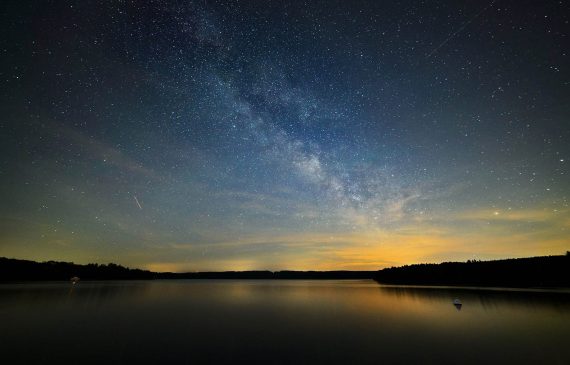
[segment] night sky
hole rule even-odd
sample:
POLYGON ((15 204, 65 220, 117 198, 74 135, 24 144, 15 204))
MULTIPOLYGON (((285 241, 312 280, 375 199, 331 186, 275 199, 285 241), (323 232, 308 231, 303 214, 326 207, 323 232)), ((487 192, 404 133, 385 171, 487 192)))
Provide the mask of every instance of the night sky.
POLYGON ((570 119, 569 4, 565 1, 195 1, 8 1, 2 3, 0 53, 0 256, 38 260, 114 263, 160 271, 284 269, 370 269, 413 263, 562 254, 570 248, 570 119))

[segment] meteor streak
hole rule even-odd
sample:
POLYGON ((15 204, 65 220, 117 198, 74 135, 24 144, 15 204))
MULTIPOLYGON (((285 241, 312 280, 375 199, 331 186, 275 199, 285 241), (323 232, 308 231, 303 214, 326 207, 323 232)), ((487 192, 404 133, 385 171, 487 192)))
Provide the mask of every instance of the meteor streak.
POLYGON ((454 32, 441 43, 426 56, 426 59, 430 58, 435 53, 448 42, 461 32, 474 20, 484 12, 492 5, 494 4, 496 0, 493 0, 486 6, 480 11, 467 21, 458 29, 454 32))
POLYGON ((140 210, 141 209, 142 211, 142 207, 138 200, 136 196, 133 196, 136 203, 140 210))

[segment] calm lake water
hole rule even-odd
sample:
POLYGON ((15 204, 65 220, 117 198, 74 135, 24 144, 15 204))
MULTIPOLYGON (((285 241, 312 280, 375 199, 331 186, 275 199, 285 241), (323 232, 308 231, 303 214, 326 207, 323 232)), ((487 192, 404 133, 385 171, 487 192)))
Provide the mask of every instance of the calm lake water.
POLYGON ((157 364, 236 363, 375 363, 491 363, 570 364, 570 293, 526 292, 521 291, 381 286, 372 281, 300 281, 183 280, 175 281, 84 282, 74 286, 64 283, 0 284, 0 359, 1 363, 120 364, 152 363, 157 364), (453 304, 453 298, 458 298, 464 303, 459 311, 453 304))

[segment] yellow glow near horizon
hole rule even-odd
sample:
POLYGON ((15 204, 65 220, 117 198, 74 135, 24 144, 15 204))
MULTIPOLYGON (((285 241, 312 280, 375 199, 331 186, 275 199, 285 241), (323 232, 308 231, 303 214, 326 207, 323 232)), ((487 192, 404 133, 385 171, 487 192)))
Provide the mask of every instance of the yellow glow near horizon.
POLYGON ((454 217, 442 217, 439 224, 423 222, 391 230, 371 228, 367 225, 345 232, 312 232, 280 234, 260 233, 234 240, 229 239, 211 244, 170 244, 164 243, 148 245, 144 251, 138 250, 134 252, 119 246, 115 252, 100 252, 90 245, 88 251, 81 243, 81 239, 73 235, 48 235, 48 244, 36 245, 31 242, 16 246, 0 245, 0 256, 32 259, 41 261, 50 260, 73 261, 79 263, 97 262, 101 263, 114 262, 128 266, 158 271, 182 272, 186 271, 301 270, 375 270, 386 267, 425 262, 436 262, 473 259, 492 259, 557 254, 563 254, 570 246, 568 235, 570 220, 568 211, 556 211, 545 209, 501 211, 498 215, 495 210, 481 210, 467 211, 454 217), (173 255, 181 260, 172 260, 173 255))

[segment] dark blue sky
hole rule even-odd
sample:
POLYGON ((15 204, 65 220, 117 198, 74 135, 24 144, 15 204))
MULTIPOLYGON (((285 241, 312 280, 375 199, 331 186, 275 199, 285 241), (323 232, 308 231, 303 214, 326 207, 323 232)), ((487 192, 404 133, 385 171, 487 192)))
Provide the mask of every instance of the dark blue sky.
POLYGON ((362 1, 208 1, 75 1, 7 2, 2 18, 0 173, 0 255, 21 258, 118 263, 160 270, 296 269, 372 269, 403 263, 556 254, 570 248, 570 226, 568 160, 570 153, 568 32, 569 6, 561 1, 414 1, 392 2, 362 1))

